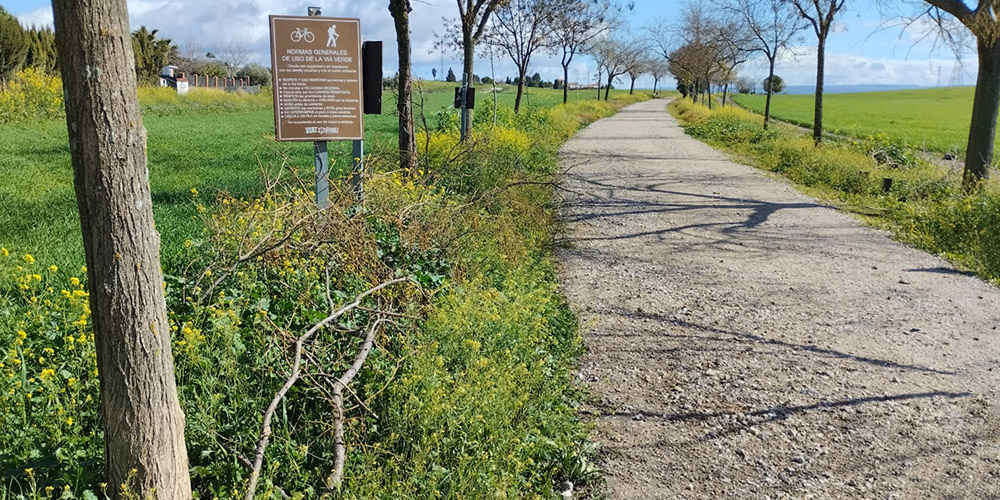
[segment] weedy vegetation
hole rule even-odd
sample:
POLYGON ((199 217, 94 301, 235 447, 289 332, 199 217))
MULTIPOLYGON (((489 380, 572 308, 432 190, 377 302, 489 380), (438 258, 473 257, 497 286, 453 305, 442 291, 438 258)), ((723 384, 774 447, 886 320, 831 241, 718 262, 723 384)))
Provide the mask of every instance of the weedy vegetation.
MULTIPOLYGON (((333 182, 330 208, 317 212, 311 191, 312 158, 305 146, 269 143, 270 112, 243 107, 257 97, 240 96, 237 104, 176 105, 172 97, 153 90, 146 95, 147 117, 156 219, 163 238, 165 282, 177 379, 187 423, 186 437, 196 498, 242 498, 257 468, 256 498, 312 498, 331 493, 338 498, 551 498, 561 480, 583 485, 599 480, 576 408, 582 397, 571 376, 581 346, 575 319, 558 291, 551 252, 554 232, 556 149, 581 126, 642 97, 529 107, 515 117, 507 103, 482 105, 471 140, 460 145, 452 111, 424 105, 428 126, 419 137, 421 162, 417 172, 397 172, 390 139, 377 131, 392 130, 393 115, 367 122, 372 145, 364 204, 358 204, 345 182, 333 182)), ((95 354, 85 278, 77 240, 63 124, 53 121, 0 129, 10 140, 0 147, 0 172, 12 181, 0 227, 0 499, 103 498, 114 487, 128 497, 128 485, 102 485, 103 448, 95 354), (40 164, 54 161, 47 173, 40 164)))

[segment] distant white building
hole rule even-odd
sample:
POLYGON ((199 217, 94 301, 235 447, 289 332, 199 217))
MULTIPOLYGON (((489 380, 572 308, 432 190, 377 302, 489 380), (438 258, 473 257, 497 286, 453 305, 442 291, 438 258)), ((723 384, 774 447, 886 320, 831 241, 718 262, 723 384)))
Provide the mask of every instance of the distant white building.
POLYGON ((189 89, 189 84, 183 73, 178 73, 178 67, 171 65, 166 65, 161 70, 159 80, 159 86, 166 87, 175 88, 179 94, 186 94, 189 89))

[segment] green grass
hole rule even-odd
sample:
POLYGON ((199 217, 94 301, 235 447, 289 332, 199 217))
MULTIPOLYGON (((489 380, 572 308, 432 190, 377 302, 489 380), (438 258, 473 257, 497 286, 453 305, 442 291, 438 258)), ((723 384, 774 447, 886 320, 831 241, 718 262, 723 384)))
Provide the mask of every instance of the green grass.
MULTIPOLYGON (((276 166, 286 160, 293 166, 305 170, 314 168, 311 143, 278 143, 273 140, 273 113, 269 110, 221 113, 216 111, 167 114, 149 111, 143 119, 148 132, 148 152, 155 218, 163 243, 163 258, 168 261, 175 255, 185 239, 197 233, 199 226, 194 220, 195 211, 189 189, 197 187, 203 200, 212 200, 220 190, 239 196, 250 196, 262 190, 261 165, 276 166)), ((16 253, 28 253, 64 268, 78 268, 83 262, 82 241, 79 230, 65 122, 58 119, 39 122, 0 125, 0 240, 0 245, 16 253)), ((392 151, 395 147, 396 133, 395 99, 391 92, 385 92, 382 115, 365 116, 366 152, 392 151)), ((420 81, 418 88, 423 89, 424 109, 430 127, 436 127, 439 113, 452 112, 453 83, 420 81)), ((550 89, 527 89, 522 106, 526 109, 551 106, 561 101, 562 91, 550 89)), ((351 157, 349 140, 329 144, 332 177, 344 176, 351 157)), ((497 95, 500 102, 513 104, 515 87, 507 86, 497 95)), ((591 91, 570 92, 570 101, 593 98, 591 91)), ((477 107, 483 108, 491 95, 480 91, 477 107)), ((171 102, 164 109, 177 113, 171 102)))
MULTIPOLYGON (((938 152, 964 152, 970 123, 974 90, 971 86, 898 91, 840 94, 828 94, 824 96, 824 129, 828 132, 862 138, 883 133, 893 139, 901 140, 912 146, 938 152)), ((804 95, 777 95, 772 98, 772 117, 809 128, 813 124, 814 95, 804 95)), ((759 113, 763 113, 766 95, 737 95, 734 100, 742 106, 759 113)))

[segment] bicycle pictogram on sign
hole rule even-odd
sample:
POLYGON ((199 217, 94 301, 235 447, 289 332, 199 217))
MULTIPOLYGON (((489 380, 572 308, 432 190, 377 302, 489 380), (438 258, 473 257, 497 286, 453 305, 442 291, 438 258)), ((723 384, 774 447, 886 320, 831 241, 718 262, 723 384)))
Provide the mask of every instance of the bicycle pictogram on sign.
POLYGON ((291 41, 297 43, 304 40, 307 43, 312 43, 315 39, 315 35, 307 28, 301 27, 297 27, 290 35, 291 41))

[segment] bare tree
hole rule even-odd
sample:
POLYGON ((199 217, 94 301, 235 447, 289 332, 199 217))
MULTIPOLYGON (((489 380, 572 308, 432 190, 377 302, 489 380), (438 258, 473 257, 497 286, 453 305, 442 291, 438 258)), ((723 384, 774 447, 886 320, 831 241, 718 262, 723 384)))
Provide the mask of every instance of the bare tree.
POLYGON ((666 61, 661 58, 657 57, 651 59, 649 62, 649 67, 648 72, 654 78, 653 94, 657 95, 659 81, 664 77, 669 74, 669 70, 666 61))
MULTIPOLYGON (((788 50, 797 39, 799 32, 805 28, 805 21, 797 16, 793 6, 786 0, 719 0, 718 4, 734 22, 742 25, 748 38, 743 48, 764 56, 768 62, 768 81, 773 77, 776 60, 783 51, 788 50)), ((769 124, 772 92, 768 91, 765 102, 764 129, 767 130, 769 124)))
POLYGON ((963 0, 926 0, 920 2, 920 14, 903 18, 904 28, 909 29, 915 26, 931 26, 941 41, 955 52, 957 59, 970 44, 966 35, 970 32, 975 39, 975 46, 978 56, 978 72, 973 103, 972 115, 967 143, 962 185, 969 191, 976 189, 989 175, 993 163, 998 111, 1000 111, 1000 19, 996 2, 978 1, 973 9, 963 0), (922 23, 925 19, 930 23, 922 23))
POLYGON ((409 14, 412 10, 409 0, 389 0, 388 8, 394 20, 398 53, 398 75, 397 80, 398 90, 397 101, 399 160, 400 169, 406 172, 414 172, 416 165, 416 150, 412 95, 412 79, 411 46, 409 28, 409 14))
POLYGON ((563 103, 568 102, 568 84, 569 66, 576 54, 584 49, 596 39, 607 32, 616 22, 615 14, 619 11, 617 7, 613 7, 610 0, 553 0, 553 9, 555 16, 553 23, 553 46, 561 51, 561 62, 565 84, 563 88, 563 103))
POLYGON ((601 41, 594 45, 591 53, 600 66, 603 72, 607 77, 604 97, 605 101, 609 99, 610 88, 615 78, 627 73, 629 66, 633 63, 637 56, 637 52, 634 48, 619 40, 608 39, 601 41))
POLYGON ((831 29, 835 17, 843 8, 846 0, 789 0, 802 18, 808 21, 813 28, 818 40, 817 51, 817 69, 814 108, 813 137, 815 143, 819 144, 822 140, 823 120, 823 101, 826 41, 831 29))
POLYGON ((684 97, 691 97, 694 102, 698 102, 698 96, 708 91, 710 79, 705 76, 710 75, 718 66, 715 56, 715 52, 703 43, 689 42, 667 54, 668 70, 677 79, 678 89, 684 97))
POLYGON ((712 37, 716 35, 711 22, 704 13, 701 4, 689 1, 685 3, 678 19, 660 19, 647 26, 645 31, 654 48, 668 63, 668 70, 677 78, 678 88, 684 97, 690 96, 696 103, 700 94, 709 91, 711 75, 718 65, 716 61, 716 50, 712 45, 712 37))
POLYGON ((192 74, 203 74, 203 70, 207 63, 205 57, 205 51, 199 42, 192 40, 186 40, 179 45, 173 63, 178 66, 181 72, 192 74))
POLYGON ((649 58, 647 57, 645 48, 636 46, 634 47, 626 61, 626 73, 630 78, 630 84, 629 95, 634 94, 635 82, 641 75, 647 73, 651 64, 649 58))
POLYGON ((719 70, 715 74, 714 82, 723 87, 722 103, 723 107, 727 104, 730 84, 736 80, 736 68, 747 61, 752 53, 748 48, 754 40, 749 30, 743 23, 730 20, 724 22, 720 22, 713 25, 714 34, 712 46, 716 52, 715 60, 719 70))
MULTIPOLYGON (((698 94, 705 93, 708 106, 712 106, 711 84, 721 80, 722 69, 728 66, 724 59, 724 49, 726 45, 720 38, 728 35, 726 29, 708 15, 700 3, 687 2, 682 11, 679 21, 672 24, 664 20, 660 20, 646 30, 659 52, 668 62, 668 69, 677 79, 683 95, 691 95, 696 102, 698 94), (680 40, 680 48, 672 49, 680 40)), ((735 46, 740 42, 729 44, 735 46)))
POLYGON ((552 42, 554 12, 550 0, 510 0, 508 4, 498 7, 486 36, 486 42, 498 48, 508 55, 518 70, 517 89, 514 108, 515 115, 519 112, 526 77, 531 58, 534 53, 552 42))
POLYGON ((154 226, 146 154, 146 133, 140 116, 131 39, 125 0, 52 0, 58 47, 58 60, 64 79, 66 114, 77 201, 84 244, 97 353, 109 491, 117 498, 124 483, 139 497, 166 500, 190 500, 191 493, 184 436, 184 417, 177 394, 159 255, 159 236, 154 226))
POLYGON ((497 7, 505 4, 510 0, 456 0, 459 11, 459 21, 462 36, 461 43, 463 54, 463 67, 461 91, 462 106, 461 111, 461 141, 465 140, 471 127, 471 121, 470 110, 466 107, 467 99, 467 90, 474 77, 473 68, 475 53, 475 47, 483 35, 491 15, 497 7))
POLYGON ((217 55, 218 60, 222 62, 227 77, 231 78, 235 76, 240 70, 250 60, 250 53, 246 46, 238 42, 226 42, 221 48, 217 55))

